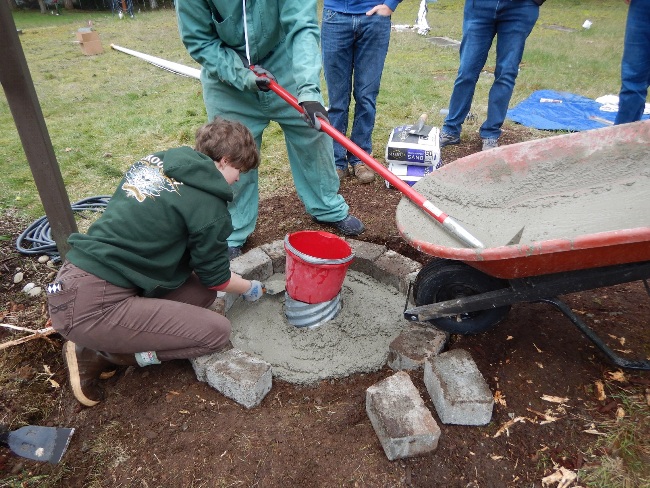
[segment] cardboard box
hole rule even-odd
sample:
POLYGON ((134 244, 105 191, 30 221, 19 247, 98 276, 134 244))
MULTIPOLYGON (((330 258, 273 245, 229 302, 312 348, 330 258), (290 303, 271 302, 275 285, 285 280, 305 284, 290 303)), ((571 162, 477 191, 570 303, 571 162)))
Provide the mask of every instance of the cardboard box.
MULTIPOLYGON (((425 166, 419 165, 410 165, 395 163, 389 163, 388 170, 410 186, 412 186, 423 177, 431 173, 440 167, 440 162, 437 166, 429 165, 425 166)), ((386 187, 390 189, 391 184, 386 180, 386 187)))
POLYGON ((95 41, 99 40, 99 36, 97 32, 92 30, 92 28, 88 27, 79 28, 76 33, 77 40, 81 42, 86 42, 95 41))
POLYGON ((103 48, 99 36, 97 32, 91 30, 91 28, 80 28, 76 33, 76 37, 82 51, 86 55, 93 55, 103 53, 103 48))
POLYGON ((424 129, 428 131, 428 136, 419 136, 408 133, 415 127, 412 125, 405 125, 393 129, 390 135, 388 143, 386 147, 385 158, 386 162, 391 163, 427 166, 437 166, 440 162, 439 131, 438 127, 428 126, 424 126, 424 129))

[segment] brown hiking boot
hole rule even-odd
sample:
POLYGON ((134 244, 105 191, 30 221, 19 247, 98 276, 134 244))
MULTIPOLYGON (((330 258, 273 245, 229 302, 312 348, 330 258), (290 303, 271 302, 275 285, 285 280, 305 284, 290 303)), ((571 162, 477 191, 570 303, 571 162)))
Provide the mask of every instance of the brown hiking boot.
POLYGON ((110 367, 110 362, 104 358, 96 351, 84 348, 69 341, 63 345, 63 357, 67 367, 69 376, 70 384, 74 395, 77 400, 84 405, 90 407, 94 406, 103 399, 103 393, 97 384, 101 374, 110 367))
POLYGON ((348 177, 349 176, 349 172, 348 168, 344 169, 341 169, 337 168, 336 171, 340 181, 348 177))
POLYGON ((114 365, 128 366, 129 365, 138 365, 134 354, 115 354, 96 351, 80 346, 68 341, 63 348, 63 357, 68 370, 70 385, 76 399, 85 406, 93 407, 104 398, 103 392, 98 385, 98 380, 107 378, 106 371, 114 370, 114 365))
POLYGON ((370 183, 374 181, 375 173, 366 165, 362 163, 353 166, 353 170, 354 174, 361 184, 366 184, 370 183))

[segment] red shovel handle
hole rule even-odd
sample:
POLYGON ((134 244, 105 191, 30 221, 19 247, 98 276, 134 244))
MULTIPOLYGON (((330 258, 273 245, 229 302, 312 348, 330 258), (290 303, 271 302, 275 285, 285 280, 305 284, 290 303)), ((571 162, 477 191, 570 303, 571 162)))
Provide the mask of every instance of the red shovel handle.
MULTIPOLYGON (((423 210, 443 225, 444 228, 468 246, 478 248, 484 248, 483 244, 452 218, 396 176, 380 163, 337 130, 326 120, 319 118, 321 125, 321 130, 327 134, 357 157, 423 210)), ((282 98, 300 113, 305 112, 294 96, 273 80, 269 80, 269 88, 282 98)))

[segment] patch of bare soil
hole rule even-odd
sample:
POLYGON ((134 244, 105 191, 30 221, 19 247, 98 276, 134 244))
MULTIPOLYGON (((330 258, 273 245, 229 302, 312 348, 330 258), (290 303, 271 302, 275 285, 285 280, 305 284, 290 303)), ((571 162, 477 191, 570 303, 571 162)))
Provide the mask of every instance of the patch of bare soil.
MULTIPOLYGON (((482 487, 542 487, 542 479, 562 467, 575 470, 595 461, 587 452, 598 436, 586 432, 606 420, 614 420, 620 402, 618 391, 643 392, 650 384, 648 373, 627 371, 623 377, 612 376, 617 370, 565 317, 544 303, 516 304, 505 321, 491 331, 477 336, 452 336, 449 347, 468 349, 496 397, 492 423, 483 427, 443 425, 438 450, 425 456, 392 462, 387 460, 365 411, 365 389, 394 373, 389 368, 305 387, 277 381, 260 406, 247 410, 197 380, 189 361, 174 361, 153 367, 122 370, 105 382, 106 400, 93 408, 81 408, 70 392, 60 352, 63 340, 56 335, 0 350, 0 422, 14 429, 26 424, 76 428, 67 453, 59 465, 42 464, 13 456, 8 449, 0 448, 0 486, 205 487, 482 487), (603 381, 607 397, 598 399, 597 381, 603 381), (547 401, 545 395, 564 399, 561 404, 547 401)), ((565 296, 567 303, 599 333, 611 348, 630 358, 650 357, 650 299, 639 282, 565 296)), ((53 269, 15 251, 15 237, 29 224, 3 214, 0 225, 0 236, 12 236, 0 242, 1 322, 39 330, 46 324, 45 298, 27 298, 20 292, 25 283, 48 284, 53 269), (23 282, 15 285, 12 278, 19 269, 26 274, 23 282)), ((360 185, 350 178, 340 188, 355 215, 362 219, 368 229, 359 239, 383 245, 425 264, 431 258, 405 244, 395 226, 395 208, 402 195, 378 181, 370 185, 360 185)), ((259 224, 244 250, 282 238, 291 231, 321 228, 306 215, 295 193, 261 202, 259 224)), ((481 149, 476 134, 459 146, 442 150, 447 162, 481 149)), ((424 386, 421 372, 409 373, 437 421, 437 415, 424 386)), ((501 144, 525 140, 525 131, 509 130, 501 144)), ((0 341, 14 340, 18 335, 2 329, 0 341)))

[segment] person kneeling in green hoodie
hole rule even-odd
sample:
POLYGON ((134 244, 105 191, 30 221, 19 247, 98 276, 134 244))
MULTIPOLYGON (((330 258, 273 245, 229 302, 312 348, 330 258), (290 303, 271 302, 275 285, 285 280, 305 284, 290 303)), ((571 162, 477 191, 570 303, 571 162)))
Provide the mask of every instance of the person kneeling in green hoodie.
POLYGON ((167 360, 193 358, 230 348, 231 324, 227 318, 209 309, 220 291, 242 294, 246 301, 255 301, 264 294, 264 286, 258 281, 249 281, 230 271, 227 239, 233 229, 227 205, 233 198, 231 187, 241 173, 259 167, 259 157, 254 139, 244 124, 217 118, 196 130, 195 148, 181 147, 151 154, 139 160, 127 171, 101 217, 84 233, 73 233, 68 240, 70 248, 54 282, 47 286, 48 306, 53 328, 67 340, 62 349, 74 397, 85 406, 95 406, 104 396, 97 383, 101 375, 117 365, 151 365, 167 360))

